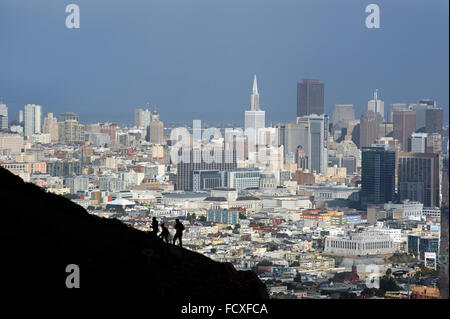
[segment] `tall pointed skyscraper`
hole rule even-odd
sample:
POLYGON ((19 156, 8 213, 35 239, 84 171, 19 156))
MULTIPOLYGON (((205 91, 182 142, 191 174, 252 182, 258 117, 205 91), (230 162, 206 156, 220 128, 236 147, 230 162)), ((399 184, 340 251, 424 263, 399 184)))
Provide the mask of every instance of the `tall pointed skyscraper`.
POLYGON ((255 111, 260 110, 259 105, 259 96, 257 84, 257 80, 256 75, 254 77, 252 94, 251 95, 251 111, 255 111))
POLYGON ((249 158, 251 157, 251 153, 256 151, 256 146, 258 143, 258 134, 259 130, 265 128, 265 111, 261 110, 259 104, 259 95, 256 74, 254 77, 252 94, 251 95, 251 101, 250 110, 245 110, 245 128, 246 134, 248 138, 248 144, 249 158))

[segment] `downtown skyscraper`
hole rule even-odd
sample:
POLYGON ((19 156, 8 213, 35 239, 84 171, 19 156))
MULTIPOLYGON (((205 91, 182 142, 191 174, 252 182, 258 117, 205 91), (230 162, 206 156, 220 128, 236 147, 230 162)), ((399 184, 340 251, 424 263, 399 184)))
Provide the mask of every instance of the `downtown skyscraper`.
POLYGON ((398 185, 399 199, 404 200, 408 199, 412 201, 417 201, 422 203, 426 207, 440 207, 440 167, 439 154, 425 153, 414 153, 400 152, 398 156, 398 185))
POLYGON ((256 74, 254 78, 252 91, 250 99, 250 110, 245 110, 245 131, 247 132, 248 140, 249 153, 255 152, 256 150, 255 146, 258 144, 259 131, 265 128, 265 111, 260 109, 259 100, 259 95, 256 74))
POLYGON ((25 104, 24 117, 24 135, 29 137, 33 135, 34 134, 40 134, 41 132, 42 106, 33 104, 27 104, 26 106, 25 104))
POLYGON ((146 140, 153 144, 163 144, 164 142, 164 125, 162 121, 160 119, 159 114, 156 110, 151 113, 151 120, 148 126, 147 127, 147 131, 146 140))
POLYGON ((394 111, 393 116, 393 137, 400 142, 400 146, 402 151, 406 152, 410 149, 409 144, 411 138, 411 134, 416 130, 416 112, 411 110, 400 110, 398 111, 394 111))
POLYGON ((313 114, 319 115, 324 114, 324 84, 317 79, 304 79, 303 82, 297 84, 297 117, 305 116, 313 114))
POLYGON ((382 204, 390 201, 394 201, 395 195, 395 152, 387 150, 387 146, 377 146, 370 147, 362 147, 362 175, 361 202, 363 206, 370 204, 382 204))
POLYGON ((326 173, 328 165, 328 118, 325 114, 319 115, 312 114, 308 118, 308 128, 309 126, 308 135, 308 163, 310 172, 315 171, 318 173, 326 173))
POLYGON ((342 133, 342 129, 347 129, 349 122, 354 121, 355 117, 355 115, 354 108, 352 104, 336 104, 333 111, 333 134, 335 138, 336 138, 340 137, 342 133))
POLYGON ((374 97, 373 99, 368 101, 368 110, 370 110, 376 113, 377 115, 377 121, 381 123, 384 119, 384 103, 382 100, 378 99, 378 90, 375 90, 374 93, 374 97))
POLYGON ((134 112, 134 126, 141 129, 147 129, 148 125, 149 126, 151 119, 151 113, 149 109, 143 110, 145 109, 135 109, 134 112))
POLYGON ((376 141, 378 128, 377 116, 375 112, 371 110, 366 110, 362 115, 360 121, 360 137, 359 139, 360 147, 371 146, 376 141))

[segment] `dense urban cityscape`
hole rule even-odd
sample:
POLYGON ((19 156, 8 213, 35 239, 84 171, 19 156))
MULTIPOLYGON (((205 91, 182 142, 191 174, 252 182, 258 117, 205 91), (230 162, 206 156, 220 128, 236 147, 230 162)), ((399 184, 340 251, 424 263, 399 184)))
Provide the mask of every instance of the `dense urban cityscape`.
POLYGON ((63 196, 83 207, 91 214, 107 218, 115 218, 139 230, 152 231, 152 217, 168 226, 170 243, 175 233, 175 219, 180 219, 184 226, 183 247, 221 262, 231 262, 237 270, 254 270, 266 285, 272 298, 290 299, 361 298, 431 299, 448 297, 448 171, 449 129, 444 120, 444 107, 436 100, 425 98, 418 101, 393 102, 385 108, 382 93, 375 88, 361 117, 356 119, 353 104, 336 104, 332 114, 324 114, 325 85, 318 79, 305 79, 297 83, 297 109, 292 108, 292 122, 267 125, 265 108, 261 104, 256 74, 251 87, 249 107, 243 113, 243 127, 216 128, 197 120, 182 127, 166 126, 154 106, 145 102, 134 109, 134 124, 128 125, 108 122, 90 123, 70 110, 59 114, 45 113, 45 105, 26 104, 16 117, 8 112, 8 100, 0 101, 0 166, 49 192, 63 196))

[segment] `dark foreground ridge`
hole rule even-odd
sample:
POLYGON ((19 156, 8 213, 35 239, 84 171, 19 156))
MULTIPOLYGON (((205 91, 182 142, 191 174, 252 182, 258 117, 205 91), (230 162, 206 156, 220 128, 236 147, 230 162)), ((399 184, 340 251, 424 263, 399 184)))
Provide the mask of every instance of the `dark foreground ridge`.
POLYGON ((1 288, 5 293, 23 295, 40 293, 40 297, 49 293, 54 295, 75 294, 98 296, 136 296, 148 298, 162 298, 172 300, 226 300, 230 298, 234 300, 256 300, 268 298, 266 287, 252 271, 236 271, 232 264, 216 262, 200 254, 165 243, 150 234, 132 228, 114 219, 106 219, 88 214, 84 209, 69 200, 57 195, 49 193, 33 184, 25 183, 18 177, 0 167, 0 255, 0 276, 1 288), (70 264, 77 264, 80 269, 80 289, 68 289, 65 283, 67 275, 65 267, 70 264))

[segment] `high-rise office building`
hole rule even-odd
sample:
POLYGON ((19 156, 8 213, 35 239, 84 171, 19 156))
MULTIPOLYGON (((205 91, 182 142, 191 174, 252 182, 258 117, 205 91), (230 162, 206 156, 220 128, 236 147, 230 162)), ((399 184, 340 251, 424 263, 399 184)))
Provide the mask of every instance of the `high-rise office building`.
POLYGON ((8 128, 8 107, 5 105, 7 104, 0 103, 0 131, 9 129, 8 128))
POLYGON ((324 114, 324 84, 317 79, 304 79, 302 83, 297 84, 297 117, 308 115, 315 114, 319 115, 324 114))
POLYGON ((379 113, 379 116, 377 116, 377 121, 379 122, 383 122, 384 118, 384 103, 382 100, 378 99, 378 90, 375 90, 374 93, 374 97, 373 99, 368 101, 368 110, 370 110, 374 112, 378 115, 379 113))
POLYGON ((359 135, 360 136, 359 140, 359 144, 360 148, 373 145, 372 144, 376 141, 377 137, 378 124, 377 120, 377 116, 375 112, 371 110, 366 110, 362 115, 360 120, 359 135))
POLYGON ((407 199, 420 202, 426 207, 439 207, 440 201, 439 160, 439 154, 400 152, 398 156, 398 185, 399 199, 403 201, 407 199))
POLYGON ((425 121, 425 132, 428 133, 438 133, 442 135, 443 127, 443 120, 444 116, 443 109, 434 108, 432 109, 427 109, 425 113, 426 118, 425 121))
POLYGON ((355 119, 355 115, 353 105, 351 104, 336 104, 334 108, 333 115, 333 134, 336 138, 336 132, 341 132, 342 128, 347 128, 349 123, 355 119))
POLYGON ((151 111, 150 113, 149 109, 143 110, 145 109, 135 109, 134 112, 134 126, 141 129, 145 129, 145 131, 150 124, 151 118, 151 111))
POLYGON ((19 110, 19 123, 23 123, 24 121, 24 115, 23 110, 19 110))
POLYGON ((147 129, 147 133, 146 140, 153 144, 164 144, 164 126, 162 121, 160 121, 159 114, 155 111, 153 111, 151 115, 151 121, 148 126, 147 129))
POLYGON ((411 152, 416 153, 426 153, 427 149, 427 134, 425 133, 412 133, 411 138, 411 152))
POLYGON ((42 106, 33 104, 26 104, 24 110, 25 108, 24 117, 24 135, 28 137, 32 136, 34 134, 40 134, 41 132, 41 124, 42 110, 42 106))
POLYGON ((57 120, 53 115, 53 113, 48 113, 47 117, 45 119, 44 117, 43 133, 48 134, 50 134, 50 138, 52 143, 54 143, 58 142, 59 138, 58 125, 57 120))
POLYGON ((265 111, 260 109, 259 100, 259 95, 256 75, 254 76, 253 87, 251 97, 250 110, 245 110, 245 127, 246 133, 248 137, 248 143, 249 153, 256 151, 256 146, 259 143, 258 138, 260 130, 265 128, 265 111))
POLYGON ((375 146, 371 147, 362 147, 362 176, 361 201, 363 205, 372 204, 382 204, 394 200, 395 196, 395 152, 387 150, 387 146, 375 146))
POLYGON ((296 155, 298 147, 300 146, 304 149, 308 149, 308 123, 301 122, 303 123, 281 123, 275 124, 278 132, 278 140, 281 146, 283 145, 285 161, 295 163, 296 161, 296 155))
POLYGON ((318 173, 326 173, 328 165, 328 118, 325 114, 319 115, 311 114, 308 118, 308 125, 309 129, 308 134, 308 157, 309 169, 311 172, 315 171, 318 173))
POLYGON ((416 112, 411 110, 402 110, 393 112, 393 135, 394 139, 396 139, 400 142, 400 146, 402 151, 407 152, 409 148, 409 142, 411 135, 416 129, 416 112))
POLYGON ((430 105, 419 102, 415 104, 409 105, 409 109, 416 112, 416 128, 414 128, 418 131, 425 130, 426 122, 426 110, 432 107, 430 105))
POLYGON ((393 112, 396 111, 403 110, 407 109, 407 107, 406 103, 392 103, 394 104, 390 104, 390 106, 388 116, 388 122, 391 123, 393 122, 393 112))

